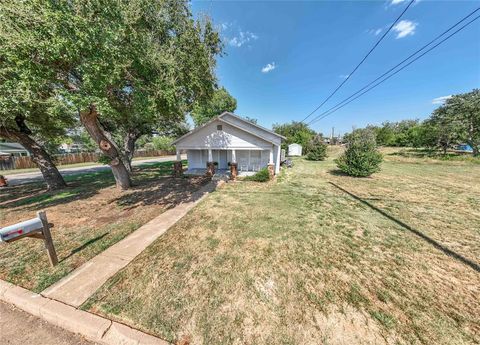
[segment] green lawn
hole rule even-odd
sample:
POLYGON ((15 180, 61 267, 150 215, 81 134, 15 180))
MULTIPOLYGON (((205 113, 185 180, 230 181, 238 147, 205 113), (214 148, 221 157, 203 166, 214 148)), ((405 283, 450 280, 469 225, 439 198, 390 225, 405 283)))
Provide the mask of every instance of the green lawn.
POLYGON ((326 162, 308 162, 298 158, 293 168, 282 172, 277 181, 266 184, 251 182, 231 183, 212 194, 130 264, 107 282, 83 307, 155 334, 171 342, 182 341, 198 344, 470 344, 480 343, 480 165, 469 162, 444 161, 407 157, 388 150, 381 172, 370 178, 357 179, 344 176, 336 171, 331 157, 326 162))
POLYGON ((66 176, 69 187, 61 191, 47 192, 42 183, 33 183, 0 190, 0 227, 35 217, 37 211, 46 210, 49 221, 53 223, 52 235, 60 263, 54 268, 50 268, 42 241, 27 238, 8 244, 0 244, 0 278, 22 286, 37 292, 41 291, 113 244, 117 242, 148 221, 162 213, 166 209, 187 198, 206 181, 202 178, 189 178, 179 179, 171 178, 172 162, 146 164, 135 168, 133 175, 134 188, 122 193, 116 188, 111 170, 92 173, 66 176))
MULTIPOLYGON (((5 175, 12 175, 33 172, 37 172, 41 171, 37 168, 27 168, 23 169, 3 170, 0 170, 0 174, 5 175)), ((92 166, 101 164, 102 163, 94 162, 87 162, 83 163, 78 163, 72 164, 58 165, 59 170, 71 168, 92 166)), ((134 156, 133 161, 142 160, 147 160, 161 158, 157 156, 158 157, 135 157, 134 156)))

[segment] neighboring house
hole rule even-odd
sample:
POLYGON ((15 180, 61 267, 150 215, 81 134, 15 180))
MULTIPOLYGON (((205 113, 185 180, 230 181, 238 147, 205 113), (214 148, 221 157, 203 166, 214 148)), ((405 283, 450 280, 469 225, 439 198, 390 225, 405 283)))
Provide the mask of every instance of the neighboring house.
POLYGON ((30 154, 21 144, 9 142, 0 142, 0 155, 5 156, 13 156, 17 157, 26 156, 30 156, 30 154))
POLYGON ((302 147, 301 145, 296 143, 291 143, 293 144, 288 145, 288 156, 301 156, 302 154, 302 147))
POLYGON ((272 131, 262 127, 232 113, 225 112, 204 125, 196 128, 173 142, 176 147, 178 160, 182 150, 187 151, 188 167, 187 174, 194 174, 205 173, 208 161, 217 163, 217 170, 226 171, 229 167, 229 163, 237 163, 240 175, 249 175, 271 164, 275 166, 275 173, 279 173, 280 167, 281 142, 284 137, 272 131))

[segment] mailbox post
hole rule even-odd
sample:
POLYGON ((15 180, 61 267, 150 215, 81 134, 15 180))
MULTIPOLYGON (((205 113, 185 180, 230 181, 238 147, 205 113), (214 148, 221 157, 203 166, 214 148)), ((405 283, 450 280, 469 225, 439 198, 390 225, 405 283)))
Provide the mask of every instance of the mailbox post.
POLYGON ((32 219, 5 227, 0 229, 0 242, 4 242, 8 243, 13 242, 22 238, 27 237, 38 239, 42 239, 44 241, 50 263, 53 267, 58 264, 58 260, 51 235, 50 228, 54 224, 49 224, 46 215, 45 211, 37 212, 37 218, 32 219))

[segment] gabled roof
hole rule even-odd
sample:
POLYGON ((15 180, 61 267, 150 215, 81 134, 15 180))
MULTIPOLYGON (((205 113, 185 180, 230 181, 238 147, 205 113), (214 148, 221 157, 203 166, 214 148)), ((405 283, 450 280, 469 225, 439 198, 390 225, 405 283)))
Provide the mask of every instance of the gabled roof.
POLYGON ((0 142, 0 148, 5 151, 6 150, 18 152, 16 151, 28 151, 22 145, 18 143, 8 142, 0 142))
POLYGON ((282 139, 286 139, 285 137, 274 132, 264 127, 257 124, 251 122, 235 114, 228 112, 224 112, 216 117, 212 119, 203 125, 195 128, 189 132, 172 142, 172 146, 187 137, 197 132, 210 124, 215 121, 221 121, 230 125, 237 128, 261 138, 266 141, 271 142, 269 139, 259 135, 257 133, 253 133, 246 128, 240 127, 236 124, 223 118, 227 115, 231 116, 241 121, 250 126, 252 126, 274 135, 282 139))

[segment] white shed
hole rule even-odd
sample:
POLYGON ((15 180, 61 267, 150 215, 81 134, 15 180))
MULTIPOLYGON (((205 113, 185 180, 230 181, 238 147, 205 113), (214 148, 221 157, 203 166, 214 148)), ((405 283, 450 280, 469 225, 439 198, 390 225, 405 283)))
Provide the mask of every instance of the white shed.
POLYGON ((302 146, 298 144, 294 143, 288 146, 288 156, 301 156, 302 154, 302 146))

